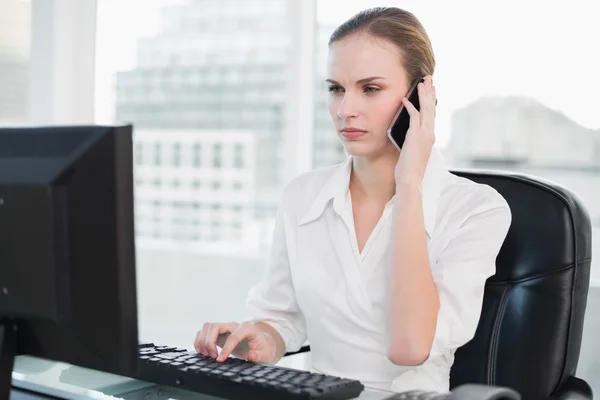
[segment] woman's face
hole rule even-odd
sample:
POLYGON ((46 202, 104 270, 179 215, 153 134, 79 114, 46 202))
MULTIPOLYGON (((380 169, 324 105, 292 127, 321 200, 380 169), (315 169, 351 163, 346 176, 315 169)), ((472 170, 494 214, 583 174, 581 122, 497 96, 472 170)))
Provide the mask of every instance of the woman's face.
POLYGON ((339 137, 347 152, 352 155, 374 157, 390 152, 398 152, 386 135, 386 131, 401 104, 401 98, 406 95, 410 85, 406 70, 401 66, 399 49, 391 42, 364 34, 355 34, 330 45, 328 61, 329 112, 339 137))

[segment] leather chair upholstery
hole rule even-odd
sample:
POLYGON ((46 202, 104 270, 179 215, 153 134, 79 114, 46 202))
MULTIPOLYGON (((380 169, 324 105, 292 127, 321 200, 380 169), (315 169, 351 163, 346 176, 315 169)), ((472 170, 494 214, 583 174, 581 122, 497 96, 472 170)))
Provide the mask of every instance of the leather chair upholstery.
MULTIPOLYGON (((512 224, 497 259, 497 272, 486 284, 482 315, 474 338, 456 352, 456 357, 451 372, 451 388, 468 383, 510 387, 518 391, 524 400, 540 400, 592 399, 591 388, 586 382, 575 377, 580 350, 589 283, 591 262, 591 222, 585 207, 575 194, 566 188, 539 178, 508 172, 453 170, 454 174, 494 187, 509 203, 513 217, 512 224)), ((306 346, 298 352, 310 351, 306 346)))
POLYGON ((591 221, 583 204, 573 192, 554 183, 522 174, 462 170, 453 173, 493 187, 508 201, 513 217, 512 224, 497 259, 497 272, 487 281, 482 314, 475 338, 457 351, 451 374, 451 387, 468 382, 510 387, 516 390, 526 399, 592 399, 590 386, 575 377, 580 350, 589 283, 592 251, 591 221))

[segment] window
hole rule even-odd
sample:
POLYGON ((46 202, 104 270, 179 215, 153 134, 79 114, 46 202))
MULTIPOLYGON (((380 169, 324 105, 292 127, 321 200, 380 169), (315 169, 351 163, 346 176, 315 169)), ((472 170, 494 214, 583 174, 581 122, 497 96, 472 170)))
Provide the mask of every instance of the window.
POLYGON ((200 167, 201 165, 201 156, 202 146, 199 144, 194 144, 193 147, 193 166, 196 167, 200 167))
POLYGON ((143 144, 138 142, 135 147, 135 163, 138 164, 143 164, 143 151, 144 149, 143 144))
POLYGON ((29 95, 30 31, 31 15, 31 3, 21 0, 1 0, 0 5, 0 125, 20 125, 26 123, 28 119, 29 95))
POLYGON ((239 169, 245 168, 244 167, 244 149, 243 145, 239 144, 236 144, 234 148, 234 168, 239 169))
POLYGON ((175 143, 173 146, 173 164, 174 166, 178 166, 181 165, 181 144, 179 143, 175 143))
POLYGON ((213 145, 213 167, 216 168, 220 168, 222 164, 222 145, 219 143, 213 145))
POLYGON ((155 143, 154 146, 154 165, 156 166, 160 166, 161 164, 161 144, 159 143, 155 143))

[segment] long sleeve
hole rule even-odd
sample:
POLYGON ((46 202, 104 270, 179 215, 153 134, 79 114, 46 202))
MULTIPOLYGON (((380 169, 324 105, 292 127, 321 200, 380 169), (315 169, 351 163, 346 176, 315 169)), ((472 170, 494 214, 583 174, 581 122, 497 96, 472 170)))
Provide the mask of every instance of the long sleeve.
POLYGON ((495 273, 497 257, 511 223, 510 210, 507 205, 494 207, 469 217, 463 224, 432 267, 434 280, 439 294, 440 306, 435 334, 429 359, 462 346, 472 339, 476 331, 481 314, 486 280, 495 273))
POLYGON ((260 281, 250 290, 247 300, 247 308, 255 320, 267 322, 280 333, 285 343, 286 351, 296 351, 303 345, 307 337, 305 319, 298 306, 290 269, 290 263, 288 249, 288 238, 286 225, 290 222, 287 218, 282 205, 278 209, 276 217, 271 250, 265 273, 260 281))

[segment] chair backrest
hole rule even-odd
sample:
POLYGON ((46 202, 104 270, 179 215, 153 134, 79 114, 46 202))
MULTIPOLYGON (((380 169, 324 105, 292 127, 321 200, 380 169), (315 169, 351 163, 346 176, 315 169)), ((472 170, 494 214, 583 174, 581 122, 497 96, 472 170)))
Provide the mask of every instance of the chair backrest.
POLYGON ((567 379, 575 374, 579 356, 590 275, 591 259, 591 222, 585 207, 575 194, 563 187, 539 178, 514 173, 455 170, 453 174, 492 186, 507 200, 512 212, 512 224, 497 259, 497 273, 487 281, 482 313, 475 337, 456 352, 456 358, 451 373, 451 387, 466 383, 478 383, 507 386, 518 390, 525 400, 547 398, 560 389, 567 379))

